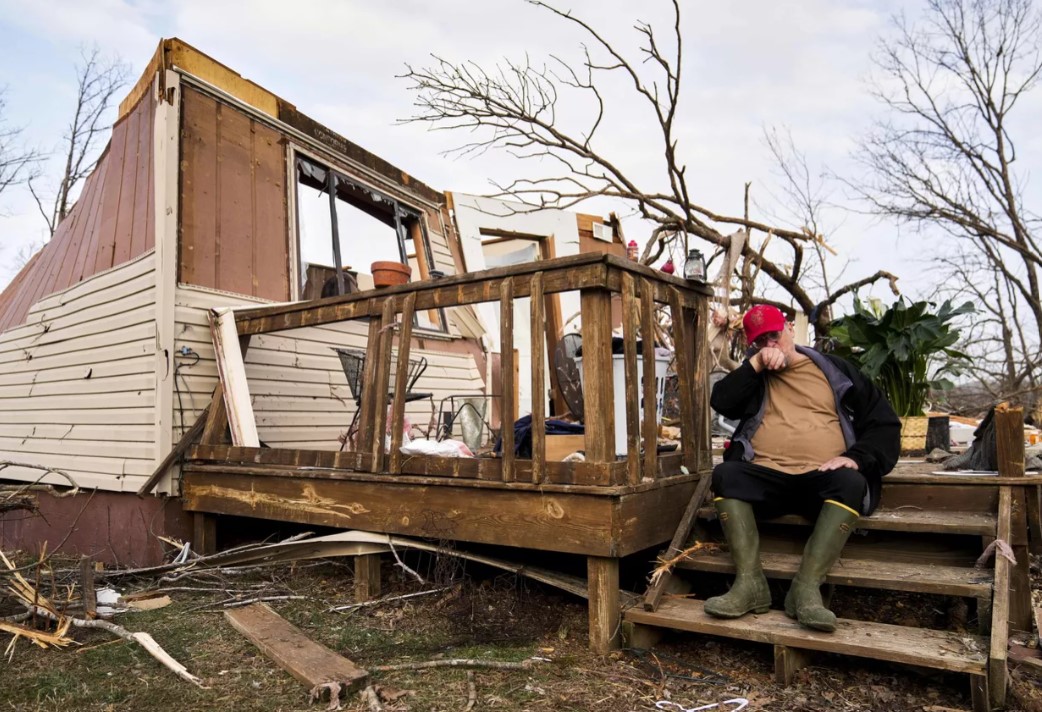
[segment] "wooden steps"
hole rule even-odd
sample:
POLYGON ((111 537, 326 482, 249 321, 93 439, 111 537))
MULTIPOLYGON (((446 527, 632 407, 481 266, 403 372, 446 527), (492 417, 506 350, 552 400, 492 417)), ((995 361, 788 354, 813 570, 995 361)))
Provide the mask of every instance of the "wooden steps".
MULTIPOLYGON (((870 516, 859 518, 856 528, 860 529, 917 533, 966 534, 995 537, 998 516, 994 512, 971 511, 933 510, 910 507, 897 509, 880 509, 870 516)), ((785 515, 767 521, 773 524, 813 525, 811 521, 799 515, 785 515)), ((698 513, 699 519, 715 519, 717 515, 713 507, 702 507, 698 513)))
MULTIPOLYGON (((827 583, 859 587, 978 598, 990 597, 993 578, 992 570, 968 567, 849 558, 844 557, 834 565, 826 579, 827 583)), ((704 550, 690 554, 677 564, 678 568, 691 570, 730 574, 735 571, 729 552, 704 550)), ((801 554, 762 552, 761 560, 765 574, 770 578, 792 579, 799 567, 801 554)))
POLYGON ((821 651, 888 661, 983 676, 987 673, 988 639, 968 634, 843 619, 834 634, 807 630, 780 611, 773 610, 763 615, 749 615, 733 620, 716 619, 703 612, 703 601, 681 598, 664 598, 654 613, 635 606, 624 613, 625 620, 635 624, 673 629, 772 644, 796 649, 821 651))

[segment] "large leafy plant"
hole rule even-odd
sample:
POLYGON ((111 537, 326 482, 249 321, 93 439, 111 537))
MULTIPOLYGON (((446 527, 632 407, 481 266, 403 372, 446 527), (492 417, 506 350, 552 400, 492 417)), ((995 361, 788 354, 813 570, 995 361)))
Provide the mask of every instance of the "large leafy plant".
POLYGON ((969 359, 967 355, 951 347, 957 342, 959 333, 952 323, 958 316, 974 312, 973 303, 967 302, 955 308, 946 300, 936 312, 930 311, 936 304, 924 301, 907 304, 903 297, 887 309, 874 299, 867 307, 855 297, 853 313, 832 322, 829 334, 834 353, 851 361, 884 392, 897 414, 902 417, 922 415, 930 391, 951 390, 953 383, 948 376, 957 377, 969 359))

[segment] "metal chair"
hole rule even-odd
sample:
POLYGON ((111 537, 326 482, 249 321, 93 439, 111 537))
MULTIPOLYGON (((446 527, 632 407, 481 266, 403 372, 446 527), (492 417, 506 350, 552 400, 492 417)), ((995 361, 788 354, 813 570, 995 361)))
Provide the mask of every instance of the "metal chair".
MULTIPOLYGON (((332 347, 339 357, 349 388, 356 405, 356 409, 344 440, 344 447, 356 436, 364 383, 364 371, 367 354, 365 350, 339 347, 332 347)), ((431 400, 433 412, 433 393, 412 391, 428 365, 426 358, 420 357, 408 360, 408 369, 406 381, 406 391, 404 398, 406 403, 427 399, 431 400)), ((388 393, 388 397, 393 400, 395 394, 393 388, 397 373, 397 358, 392 356, 390 368, 390 382, 392 386, 388 393)))

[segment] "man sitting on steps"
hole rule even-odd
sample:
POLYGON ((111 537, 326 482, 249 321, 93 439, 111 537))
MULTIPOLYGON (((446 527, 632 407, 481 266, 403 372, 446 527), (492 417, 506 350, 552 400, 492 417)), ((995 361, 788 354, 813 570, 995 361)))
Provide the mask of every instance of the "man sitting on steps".
POLYGON ((768 518, 791 513, 801 514, 817 520, 785 602, 785 613, 807 628, 830 632, 836 629, 836 616, 824 606, 819 587, 838 557, 859 516, 871 514, 879 503, 882 477, 894 468, 900 449, 900 422, 883 394, 852 365, 837 357, 795 345, 792 327, 779 309, 761 304, 748 311, 742 321, 751 356, 712 388, 711 406, 725 417, 740 420, 723 459, 713 472, 714 503, 738 573, 729 593, 706 600, 705 613, 722 618, 737 618, 749 612, 766 613, 772 600, 761 565, 756 517, 768 518))

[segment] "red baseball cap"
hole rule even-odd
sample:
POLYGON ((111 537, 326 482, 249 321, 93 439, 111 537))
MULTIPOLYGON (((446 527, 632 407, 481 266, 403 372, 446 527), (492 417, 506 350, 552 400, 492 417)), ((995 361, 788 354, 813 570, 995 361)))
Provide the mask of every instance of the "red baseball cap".
POLYGON ((762 334, 773 331, 780 331, 784 329, 786 322, 784 314, 774 306, 761 304, 753 307, 747 311, 743 318, 743 325, 747 343, 751 344, 762 334))

